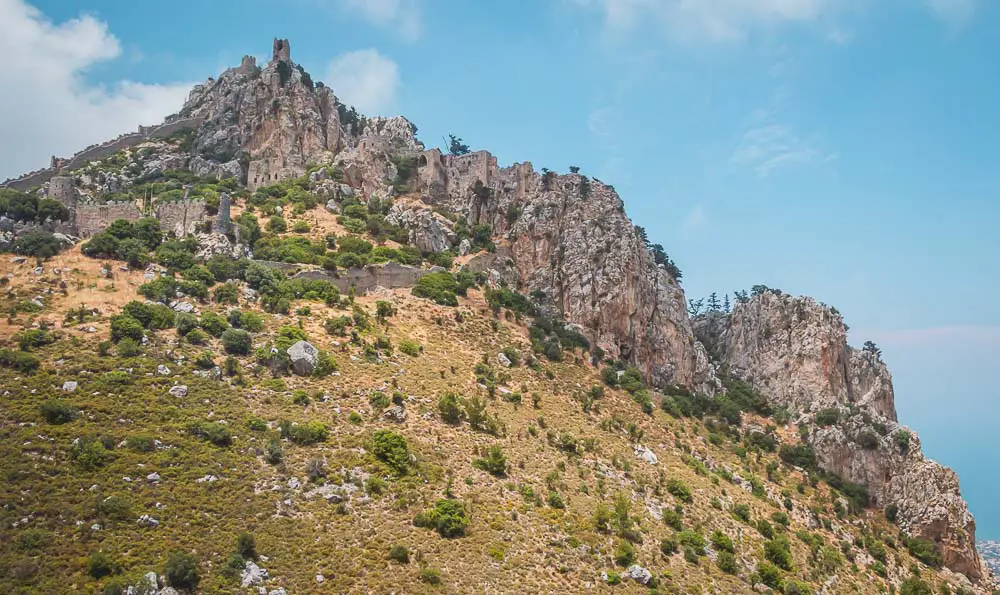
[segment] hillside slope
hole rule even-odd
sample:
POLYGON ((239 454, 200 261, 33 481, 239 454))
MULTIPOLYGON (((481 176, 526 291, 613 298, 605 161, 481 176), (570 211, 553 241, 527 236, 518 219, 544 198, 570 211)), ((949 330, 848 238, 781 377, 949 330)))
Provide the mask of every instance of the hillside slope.
POLYGON ((1 458, 8 480, 1 491, 0 584, 5 592, 135 592, 150 571, 157 592, 476 592, 635 591, 728 593, 767 589, 787 593, 922 593, 927 588, 989 593, 995 581, 975 550, 975 526, 952 472, 922 457, 917 436, 897 426, 891 377, 875 351, 848 348, 840 314, 813 301, 762 288, 727 312, 690 319, 677 265, 627 217, 614 188, 574 171, 563 176, 522 163, 502 169, 488 152, 426 150, 405 118, 363 118, 292 62, 287 41, 275 40, 273 61, 259 69, 252 59, 195 89, 177 117, 201 124, 56 174, 46 186, 29 192, 5 190, 0 205, 14 224, 9 246, 25 255, 0 262, 6 324, 0 324, 1 458), (83 213, 90 236, 69 249, 83 213))

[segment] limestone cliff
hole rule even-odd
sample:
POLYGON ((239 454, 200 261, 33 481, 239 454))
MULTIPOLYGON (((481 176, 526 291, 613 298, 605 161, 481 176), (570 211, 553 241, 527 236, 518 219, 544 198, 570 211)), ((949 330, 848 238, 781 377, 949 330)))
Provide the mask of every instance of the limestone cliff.
POLYGON ((976 581, 986 577, 983 564, 975 548, 975 521, 961 496, 956 473, 923 456, 916 434, 897 425, 891 376, 877 352, 856 350, 847 344, 847 331, 839 312, 806 297, 794 297, 775 291, 765 291, 735 306, 731 314, 713 313, 695 319, 694 326, 698 336, 728 372, 751 383, 775 403, 786 407, 796 420, 810 428, 806 438, 815 450, 820 468, 868 488, 873 507, 896 506, 898 524, 908 535, 930 539, 939 545, 945 566, 976 581), (825 419, 817 423, 816 414, 823 410, 825 419))
POLYGON ((412 243, 424 249, 456 248, 463 253, 469 246, 455 246, 454 222, 431 210, 449 212, 469 226, 485 228, 499 247, 487 268, 493 275, 514 281, 520 292, 531 295, 575 325, 610 355, 635 363, 656 384, 677 384, 710 391, 715 378, 709 368, 708 357, 691 329, 683 288, 652 256, 625 212, 622 201, 612 187, 578 174, 562 175, 536 173, 529 162, 500 168, 493 156, 484 150, 463 155, 443 155, 437 149, 423 151, 405 120, 395 119, 368 126, 356 147, 337 156, 334 162, 342 166, 345 180, 366 195, 393 194, 389 184, 404 185, 408 195, 396 204, 390 220, 408 227, 412 243))

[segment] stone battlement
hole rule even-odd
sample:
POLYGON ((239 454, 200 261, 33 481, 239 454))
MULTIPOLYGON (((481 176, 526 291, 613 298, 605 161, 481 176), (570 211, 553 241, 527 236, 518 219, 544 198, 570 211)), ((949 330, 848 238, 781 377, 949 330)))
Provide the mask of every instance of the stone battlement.
POLYGON ((43 185, 61 172, 78 169, 88 162, 106 158, 122 150, 150 140, 167 138, 179 132, 198 128, 204 119, 199 117, 179 119, 156 126, 139 126, 136 132, 124 134, 110 141, 89 147, 77 153, 72 157, 67 159, 52 157, 49 168, 34 171, 17 178, 6 180, 0 187, 23 191, 43 185))

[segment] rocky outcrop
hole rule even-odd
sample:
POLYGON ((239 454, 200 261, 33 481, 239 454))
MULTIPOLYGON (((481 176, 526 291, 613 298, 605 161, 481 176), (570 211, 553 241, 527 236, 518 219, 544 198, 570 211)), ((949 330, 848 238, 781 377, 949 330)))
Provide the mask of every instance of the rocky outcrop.
POLYGON ((315 84, 306 72, 291 61, 287 40, 276 40, 273 59, 261 70, 252 57, 245 57, 240 67, 227 70, 220 77, 195 86, 180 114, 204 118, 204 122, 195 135, 192 151, 203 160, 196 163, 204 169, 218 169, 232 174, 231 162, 243 160, 247 165, 245 179, 251 188, 302 175, 311 162, 329 162, 334 154, 345 146, 345 133, 341 126, 339 103, 329 88, 315 84))
POLYGON ((359 144, 334 160, 342 167, 345 182, 367 194, 383 191, 390 182, 410 193, 390 213, 389 220, 406 227, 414 244, 424 249, 458 248, 452 219, 440 213, 450 213, 465 220, 467 227, 487 226, 496 245, 496 269, 479 260, 492 281, 506 280, 522 293, 531 294, 567 321, 581 326, 590 339, 613 358, 622 358, 639 366, 653 384, 677 384, 700 390, 714 391, 714 380, 704 348, 696 340, 688 318, 683 288, 662 266, 657 265, 638 232, 624 212, 623 203, 612 187, 578 174, 564 175, 538 174, 528 162, 498 169, 495 157, 484 151, 459 156, 443 155, 437 150, 422 151, 406 120, 369 124, 359 144), (410 174, 405 165, 416 163, 416 170, 410 174))
POLYGON ((317 364, 319 356, 319 352, 317 348, 310 343, 303 341, 298 341, 286 350, 290 360, 292 369, 295 374, 301 376, 307 376, 312 374, 317 364))
POLYGON ((932 540, 939 546, 945 565, 977 582, 987 576, 975 546, 975 521, 961 495, 956 473, 923 456, 917 435, 897 424, 891 375, 876 350, 857 350, 847 345, 847 331, 839 312, 812 299, 766 290, 735 306, 731 314, 711 313, 694 320, 695 332, 711 353, 731 374, 752 384, 774 403, 787 408, 794 418, 809 428, 807 439, 815 450, 820 468, 868 488, 871 506, 882 508, 892 504, 898 509, 897 522, 908 535, 932 540), (839 410, 837 422, 811 423, 816 413, 829 408, 839 410))

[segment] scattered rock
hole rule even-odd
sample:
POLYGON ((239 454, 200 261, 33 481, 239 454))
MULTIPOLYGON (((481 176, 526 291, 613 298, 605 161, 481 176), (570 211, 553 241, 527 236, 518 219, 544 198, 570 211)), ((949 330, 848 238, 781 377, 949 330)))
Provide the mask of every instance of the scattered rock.
POLYGON ((171 373, 170 369, 165 365, 161 364, 157 366, 157 374, 165 376, 172 374, 171 373))
POLYGON ((202 477, 195 480, 196 483, 212 483, 218 480, 218 477, 213 475, 207 475, 202 477))
POLYGON ((501 351, 497 356, 497 360, 500 365, 507 368, 511 367, 512 363, 508 357, 501 351))
POLYGON ((62 391, 64 392, 71 393, 77 390, 79 384, 75 381, 65 381, 62 386, 62 391))
POLYGON ((241 587, 246 588, 252 586, 262 585, 268 577, 268 571, 262 568, 252 561, 247 560, 242 574, 241 581, 241 587))
POLYGON ((185 301, 176 301, 171 304, 171 306, 176 312, 187 313, 191 313, 195 311, 195 307, 192 303, 185 301))
POLYGON ((27 258, 23 256, 16 256, 12 258, 11 258, 10 262, 14 264, 22 264, 26 262, 27 258))
POLYGON ((161 476, 156 472, 154 472, 147 475, 146 480, 153 483, 157 483, 161 480, 161 476))
POLYGON ((287 353, 291 361, 292 369, 294 373, 300 376, 307 376, 311 375, 317 363, 319 354, 318 349, 311 344, 305 341, 299 341, 288 348, 287 353))
POLYGON ((658 459, 656 455, 648 448, 639 444, 634 447, 634 451, 637 457, 646 462, 652 465, 656 465, 658 463, 658 459))
POLYGON ((468 238, 463 238, 460 243, 458 248, 459 256, 464 256, 469 254, 471 250, 471 243, 468 238))
POLYGON ((398 423, 403 423, 406 418, 405 408, 401 405, 395 405, 390 407, 383 413, 383 417, 388 420, 398 423))
POLYGON ((647 569, 638 565, 631 565, 623 575, 644 585, 649 584, 653 577, 651 572, 647 569))
POLYGON ((154 528, 159 525, 159 521, 149 515, 144 514, 138 518, 137 523, 141 526, 150 528, 154 528))
POLYGON ((188 396, 188 387, 185 385, 175 385, 169 389, 168 393, 172 396, 180 398, 188 396))

